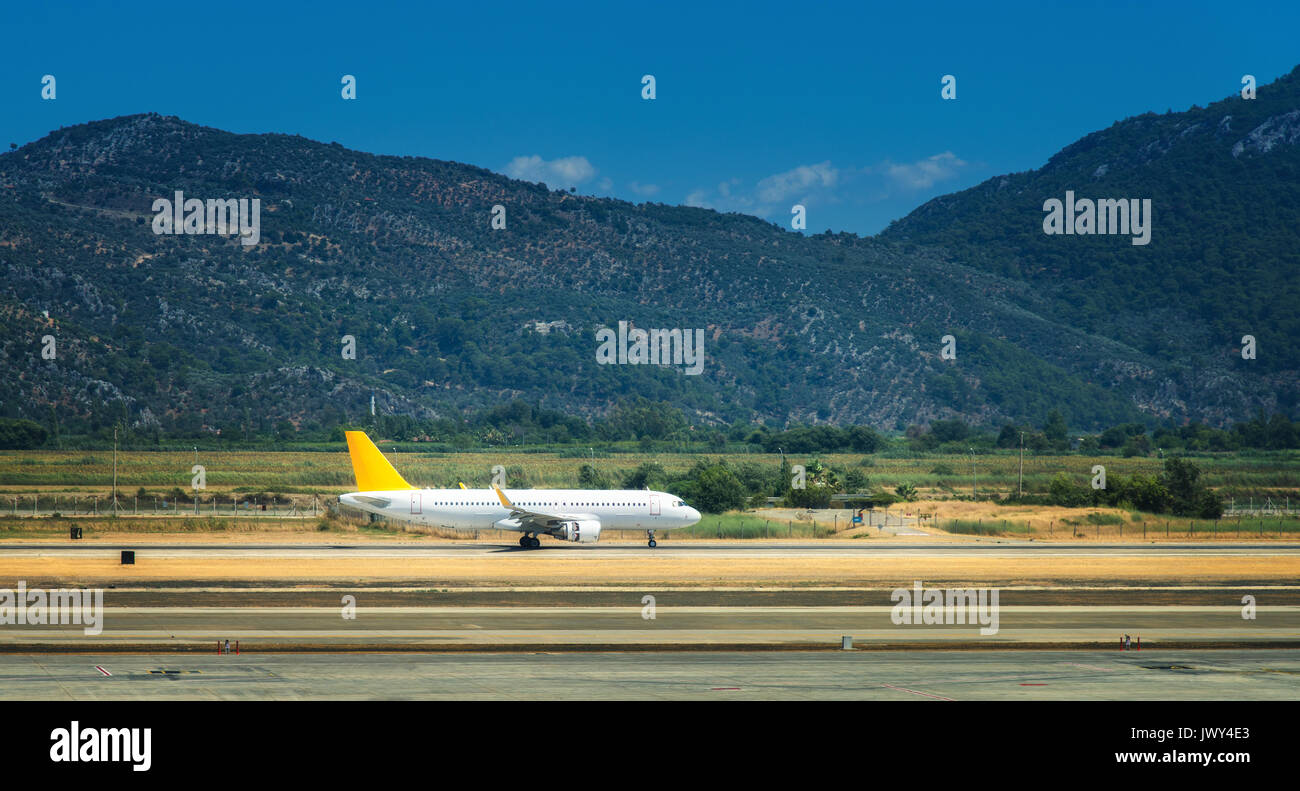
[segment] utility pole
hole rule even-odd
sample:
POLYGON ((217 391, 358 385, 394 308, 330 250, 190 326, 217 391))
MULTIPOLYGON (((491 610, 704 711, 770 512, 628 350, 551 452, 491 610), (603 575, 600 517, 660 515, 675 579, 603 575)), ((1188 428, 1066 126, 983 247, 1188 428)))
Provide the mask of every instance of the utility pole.
POLYGON ((975 461, 975 455, 972 446, 969 450, 972 460, 973 488, 973 494, 972 498, 973 502, 977 499, 977 477, 975 461))
POLYGON ((113 517, 117 518, 117 462, 118 440, 118 430, 116 426, 114 429, 114 451, 113 474, 113 517))
POLYGON ((1023 461, 1024 439, 1024 432, 1020 431, 1020 455, 1018 480, 1019 490, 1019 497, 1023 499, 1023 461))

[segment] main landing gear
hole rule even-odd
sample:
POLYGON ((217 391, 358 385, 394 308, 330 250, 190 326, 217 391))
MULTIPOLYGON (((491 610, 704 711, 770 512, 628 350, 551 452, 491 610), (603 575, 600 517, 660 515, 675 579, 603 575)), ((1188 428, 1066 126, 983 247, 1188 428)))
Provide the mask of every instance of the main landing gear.
POLYGON ((540 538, 526 534, 521 537, 519 543, 522 548, 538 548, 540 545, 540 538))
POLYGON ((658 545, 655 539, 655 530, 647 530, 648 540, 648 545, 650 548, 654 548, 658 545))

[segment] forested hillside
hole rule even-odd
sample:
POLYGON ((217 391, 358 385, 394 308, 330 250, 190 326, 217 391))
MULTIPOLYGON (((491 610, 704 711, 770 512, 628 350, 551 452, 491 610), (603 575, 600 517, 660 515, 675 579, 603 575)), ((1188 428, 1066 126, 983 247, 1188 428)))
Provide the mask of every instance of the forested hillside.
POLYGON ((123 117, 66 128, 0 156, 0 366, 0 413, 74 434, 118 424, 177 435, 329 427, 367 416, 372 392, 382 414, 448 418, 516 399, 578 417, 604 415, 633 396, 674 404, 700 426, 746 422, 859 424, 889 431, 954 416, 978 424, 1041 422, 1054 407, 1081 429, 1132 421, 1244 419, 1263 409, 1293 413, 1296 401, 1297 140, 1300 112, 1294 73, 1250 102, 1235 99, 1185 113, 1132 118, 1069 146, 1039 171, 1010 176, 928 203, 874 240, 841 233, 805 237, 746 215, 574 195, 454 162, 367 154, 294 136, 233 134, 154 114, 123 117), (1152 244, 1137 248, 1122 237, 1045 237, 1042 201, 1069 189, 1096 196, 1155 198, 1152 244), (595 332, 622 320, 643 328, 705 329, 705 364, 698 377, 672 366, 597 365, 595 332), (179 191, 196 198, 259 198, 261 239, 249 247, 230 236, 155 234, 153 202, 179 191), (1239 339, 1248 332, 1259 339, 1259 360, 1241 361, 1239 339), (941 336, 956 337, 957 360, 940 359, 941 336), (493 205, 505 207, 506 228, 491 228, 493 205), (356 339, 356 360, 340 355, 345 334, 356 339), (55 359, 42 358, 46 335, 55 338, 55 359))

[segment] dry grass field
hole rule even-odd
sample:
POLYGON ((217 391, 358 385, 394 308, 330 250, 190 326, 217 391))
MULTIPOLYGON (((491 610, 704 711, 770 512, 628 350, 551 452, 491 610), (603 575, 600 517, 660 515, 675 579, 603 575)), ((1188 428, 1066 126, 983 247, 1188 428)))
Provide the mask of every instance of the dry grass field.
POLYGON ((269 582, 296 584, 390 584, 426 587, 577 586, 897 586, 923 579, 927 584, 1016 586, 1111 585, 1290 585, 1300 579, 1300 557, 1220 556, 1190 558, 1165 556, 1143 557, 1011 557, 1003 555, 962 557, 843 557, 683 556, 666 553, 611 557, 605 553, 557 550, 460 557, 337 558, 325 557, 152 557, 140 552, 134 566, 120 566, 116 557, 94 558, 57 556, 4 558, 0 577, 25 580, 29 586, 77 585, 126 587, 164 582, 194 585, 269 582))

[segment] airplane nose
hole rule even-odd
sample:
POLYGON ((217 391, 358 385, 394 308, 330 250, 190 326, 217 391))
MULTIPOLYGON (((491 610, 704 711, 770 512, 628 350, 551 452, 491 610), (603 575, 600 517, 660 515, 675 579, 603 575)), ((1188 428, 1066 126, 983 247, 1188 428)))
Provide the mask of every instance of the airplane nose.
POLYGON ((694 508, 688 506, 686 510, 687 512, 688 525, 694 524, 699 522, 701 518, 700 512, 694 508))

